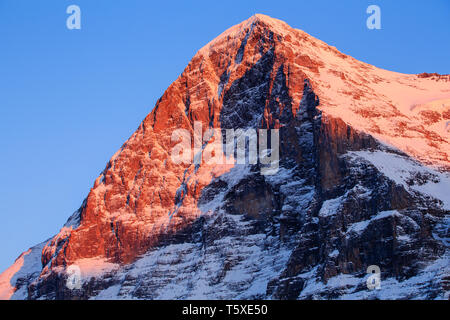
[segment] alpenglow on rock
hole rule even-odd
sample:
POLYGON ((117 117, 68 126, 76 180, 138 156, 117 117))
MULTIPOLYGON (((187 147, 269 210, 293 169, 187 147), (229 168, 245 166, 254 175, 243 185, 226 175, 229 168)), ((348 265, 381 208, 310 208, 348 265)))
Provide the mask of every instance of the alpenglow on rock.
POLYGON ((409 75, 383 70, 356 60, 321 41, 278 20, 262 15, 256 15, 226 31, 199 51, 174 83, 168 88, 136 131, 108 163, 81 206, 55 236, 23 253, 0 277, 0 299, 400 299, 448 299, 450 273, 449 268, 450 153, 449 134, 450 112, 450 76, 434 74, 409 75), (194 122, 202 122, 204 132, 209 128, 232 129, 279 129, 279 160, 276 175, 261 175, 260 164, 242 164, 172 163, 171 150, 178 142, 171 139, 173 131, 182 128, 194 133, 194 122), (377 265, 381 271, 381 288, 373 290, 367 288, 367 267, 377 265), (66 286, 72 265, 79 269, 79 286, 66 286))

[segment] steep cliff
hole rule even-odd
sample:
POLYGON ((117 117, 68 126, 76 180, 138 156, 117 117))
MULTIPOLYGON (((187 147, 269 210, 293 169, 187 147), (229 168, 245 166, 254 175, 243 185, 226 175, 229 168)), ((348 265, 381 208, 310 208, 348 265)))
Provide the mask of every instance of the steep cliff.
MULTIPOLYGON (((382 70, 354 59, 299 30, 293 29, 281 21, 262 15, 256 15, 225 32, 199 51, 176 81, 169 87, 136 131, 111 159, 82 204, 56 236, 22 254, 13 266, 0 276, 1 298, 34 299, 142 298, 150 299, 237 298, 311 299, 316 298, 442 298, 448 296, 449 286, 449 162, 450 77, 430 74, 408 75, 382 70), (279 160, 274 174, 263 174, 261 160, 254 163, 174 163, 170 153, 178 142, 171 138, 175 130, 184 129, 195 138, 196 123, 201 123, 202 133, 209 128, 226 129, 277 129, 279 133, 279 160), (382 289, 370 291, 366 286, 367 268, 375 264, 381 269, 382 289), (73 264, 81 269, 81 289, 68 289, 68 269, 73 264)), ((200 144, 205 151, 218 135, 200 144)))

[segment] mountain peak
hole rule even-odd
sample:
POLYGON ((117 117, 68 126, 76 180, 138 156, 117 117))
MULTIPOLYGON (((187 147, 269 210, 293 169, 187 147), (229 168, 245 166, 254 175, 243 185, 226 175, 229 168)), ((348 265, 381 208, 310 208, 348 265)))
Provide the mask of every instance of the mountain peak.
MULTIPOLYGON (((342 119, 359 130, 372 134, 382 142, 395 147, 429 165, 448 168, 450 160, 450 145, 448 141, 448 107, 441 108, 437 115, 430 120, 431 110, 428 106, 445 101, 450 98, 448 77, 425 77, 388 71, 355 59, 320 40, 302 31, 291 27, 283 21, 260 14, 256 14, 248 19, 230 28, 209 43, 198 52, 193 61, 204 61, 202 66, 214 71, 208 76, 204 74, 203 80, 208 82, 216 90, 223 92, 222 87, 228 85, 241 76, 257 61, 272 50, 276 58, 272 66, 273 75, 281 65, 287 77, 294 108, 297 108, 302 97, 302 84, 304 79, 309 79, 312 86, 321 99, 320 109, 328 115, 342 119), (226 84, 221 82, 220 78, 224 73, 230 75, 226 84), (422 127, 424 122, 433 121, 433 126, 422 127), (413 137, 416 143, 412 144, 404 142, 413 137)), ((184 72, 191 70, 196 66, 191 64, 184 72)), ((220 104, 220 96, 216 100, 220 104)))
MULTIPOLYGON (((68 266, 76 265, 85 279, 98 278, 84 282, 82 296, 104 298, 109 294, 127 298, 264 298, 335 297, 336 291, 361 294, 367 267, 378 263, 383 269, 383 277, 398 279, 417 275, 425 261, 434 261, 446 250, 439 239, 445 239, 445 228, 434 230, 450 205, 447 193, 450 178, 423 165, 448 167, 450 148, 446 126, 450 116, 447 106, 450 100, 449 85, 445 78, 421 77, 387 71, 357 60, 281 21, 261 14, 256 14, 218 36, 196 54, 182 73, 169 87, 139 127, 107 164, 80 208, 54 238, 33 248, 0 278, 0 296, 20 295, 24 298, 73 298, 78 293, 64 287, 68 266), (239 163, 234 161, 235 154, 228 154, 233 163, 194 161, 206 151, 223 155, 223 129, 232 129, 236 132, 273 132, 274 146, 278 145, 277 173, 272 176, 261 175, 262 161, 239 163), (179 129, 188 142, 186 161, 174 162, 172 154, 179 144, 179 129), (218 129, 212 137, 202 135, 209 129, 218 129), (355 287, 331 287, 343 282, 355 287)), ((429 296, 441 294, 432 285, 429 296)), ((386 286, 397 286, 398 280, 387 281, 386 286)), ((439 274, 433 268, 428 274, 439 274)))
POLYGON ((262 14, 255 14, 248 19, 246 21, 251 23, 260 22, 265 24, 275 29, 278 28, 291 28, 287 23, 281 20, 274 18, 270 17, 270 16, 262 14))
POLYGON ((202 52, 207 51, 207 49, 227 39, 241 39, 246 36, 250 32, 255 31, 254 26, 259 25, 263 28, 257 29, 259 32, 263 32, 269 30, 275 34, 282 36, 286 35, 291 32, 295 32, 309 36, 301 30, 293 28, 283 21, 263 14, 254 14, 254 15, 245 20, 240 23, 233 26, 229 28, 210 42, 203 48, 199 51, 202 52))

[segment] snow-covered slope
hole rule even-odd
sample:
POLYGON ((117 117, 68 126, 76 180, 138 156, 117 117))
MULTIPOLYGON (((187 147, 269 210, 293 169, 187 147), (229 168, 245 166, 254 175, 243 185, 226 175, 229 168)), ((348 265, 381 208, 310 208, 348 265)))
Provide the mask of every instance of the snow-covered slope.
POLYGON ((30 283, 39 276, 42 270, 41 256, 43 247, 46 243, 46 241, 29 249, 18 257, 12 266, 10 267, 0 275, 0 300, 11 299, 18 300, 27 298, 28 294, 27 290, 30 283))
MULTIPOLYGON (((166 91, 136 131, 111 159, 80 207, 55 237, 23 254, 12 267, 0 276, 0 298, 59 299, 112 299, 271 298, 275 299, 346 298, 410 298, 439 299, 448 296, 449 218, 449 145, 448 134, 450 87, 449 77, 434 74, 406 75, 380 69, 356 60, 319 40, 278 20, 262 15, 256 15, 220 35, 197 53, 180 76, 166 91), (196 122, 202 122, 203 133, 210 127, 225 129, 254 128, 280 129, 280 158, 276 175, 261 175, 261 164, 213 164, 175 163, 170 153, 176 143, 171 138, 174 130, 182 128, 194 135, 196 122), (367 269, 371 265, 380 266, 383 284, 380 290, 371 291, 366 287, 367 269), (71 288, 65 284, 72 266, 79 267, 81 288, 71 288)), ((202 146, 207 149, 212 143, 212 138, 202 146)))

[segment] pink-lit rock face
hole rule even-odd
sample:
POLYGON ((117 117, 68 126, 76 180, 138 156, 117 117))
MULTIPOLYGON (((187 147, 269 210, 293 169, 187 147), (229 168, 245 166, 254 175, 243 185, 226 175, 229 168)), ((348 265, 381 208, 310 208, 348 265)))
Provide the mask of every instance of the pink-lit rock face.
MULTIPOLYGON (((448 77, 430 74, 409 75, 386 71, 356 60, 306 33, 292 28, 283 22, 263 15, 257 15, 229 29, 199 51, 176 81, 172 83, 136 131, 111 159, 102 174, 98 177, 79 211, 42 250, 42 278, 67 265, 84 261, 85 270, 95 274, 96 264, 102 270, 109 264, 127 265, 158 245, 162 244, 167 237, 181 232, 202 215, 214 214, 214 210, 199 206, 203 190, 217 178, 229 172, 233 165, 174 164, 169 154, 177 142, 171 141, 172 131, 182 128, 194 134, 194 122, 202 121, 204 131, 209 127, 228 129, 249 126, 263 128, 288 128, 284 140, 284 155, 300 166, 309 156, 304 146, 296 146, 301 138, 295 128, 301 128, 300 117, 307 118, 317 129, 318 134, 311 141, 320 160, 317 171, 315 187, 321 190, 321 202, 337 194, 336 187, 345 178, 337 157, 348 151, 374 147, 381 143, 397 149, 427 165, 448 169, 450 165, 449 158, 450 82, 448 77), (323 113, 318 117, 315 111, 302 117, 299 110, 302 101, 323 113)), ((265 189, 259 193, 236 194, 232 209, 258 219, 261 212, 278 210, 274 203, 280 200, 265 189)), ((392 197, 383 202, 387 209, 405 209, 410 201, 406 193, 392 186, 392 197)), ((299 273, 298 264, 286 268, 285 275, 299 273)), ((326 278, 336 275, 336 269, 327 269, 326 278)), ((362 267, 363 262, 356 257, 351 262, 362 267)), ((308 210, 312 211, 320 209, 319 204, 313 204, 308 210)), ((280 227, 280 237, 287 233, 280 227)), ((274 294, 283 297, 283 290, 274 294)))
MULTIPOLYGON (((161 233, 173 233, 203 213, 196 206, 202 188, 211 182, 212 169, 202 165, 196 172, 194 165, 175 165, 170 158, 170 151, 176 143, 171 141, 172 132, 181 127, 193 132, 193 121, 201 121, 206 129, 208 125, 218 128, 222 126, 220 115, 224 97, 229 88, 265 56, 272 54, 269 73, 271 84, 280 69, 286 79, 294 115, 302 97, 304 80, 308 78, 320 100, 320 109, 327 115, 341 119, 356 129, 367 133, 429 164, 447 166, 450 147, 444 123, 448 120, 448 100, 445 108, 429 106, 434 99, 450 98, 450 82, 446 79, 401 74, 380 69, 356 60, 301 31, 292 28, 283 22, 261 15, 257 15, 229 29, 198 52, 180 76, 166 91, 133 135, 111 159, 103 173, 96 181, 82 210, 80 226, 73 230, 63 230, 43 251, 44 266, 52 259, 56 265, 66 264, 81 258, 106 257, 116 262, 129 262, 157 243, 161 233), (422 105, 425 111, 433 110, 433 127, 426 126, 422 118, 428 114, 420 110, 422 105), (181 199, 177 199, 177 191, 182 192, 181 199), (57 249, 60 242, 65 242, 57 249)), ((277 127, 278 119, 273 119, 273 113, 265 106, 265 126, 277 127)), ((281 105, 278 112, 282 113, 285 106, 281 105)))
MULTIPOLYGON (((209 184, 213 176, 211 167, 203 165, 196 171, 194 165, 175 165, 170 158, 170 151, 176 143, 171 141, 172 132, 181 127, 193 132, 193 121, 202 121, 205 130, 210 125, 220 129, 220 115, 224 94, 236 80, 240 78, 265 54, 273 50, 272 78, 282 65, 289 81, 290 88, 297 100, 295 106, 300 101, 305 75, 302 70, 302 63, 308 68, 316 69, 314 62, 304 57, 295 58, 292 50, 282 44, 291 43, 273 29, 273 24, 288 28, 279 21, 257 16, 233 27, 197 53, 181 75, 167 90, 134 134, 112 158, 103 173, 96 181, 87 198, 86 204, 82 211, 81 225, 74 230, 62 230, 60 235, 43 250, 43 264, 46 265, 52 258, 57 266, 83 258, 103 256, 118 262, 129 262, 158 242, 160 233, 175 232, 201 214, 197 206, 198 198, 203 187, 209 184), (176 203, 176 193, 183 188, 182 203, 176 203), (57 249, 60 242, 65 243, 57 249)), ((289 27, 294 42, 308 36, 289 27)), ((226 166, 214 170, 226 172, 226 166)))

